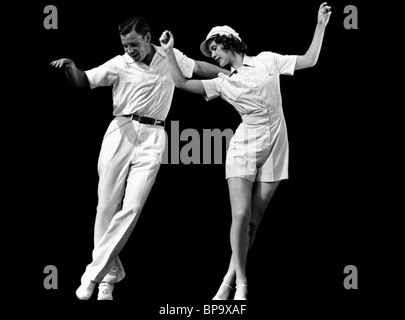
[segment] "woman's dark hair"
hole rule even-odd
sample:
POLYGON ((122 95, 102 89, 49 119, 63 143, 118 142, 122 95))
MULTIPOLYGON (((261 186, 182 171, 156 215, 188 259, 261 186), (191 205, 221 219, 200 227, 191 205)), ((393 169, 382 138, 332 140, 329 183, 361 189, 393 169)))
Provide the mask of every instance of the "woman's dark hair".
POLYGON ((149 25, 143 17, 139 16, 134 16, 122 21, 119 25, 118 30, 120 35, 124 36, 134 30, 137 33, 143 37, 145 37, 148 32, 150 32, 150 28, 149 25))
POLYGON ((238 39, 231 35, 219 35, 214 38, 215 43, 222 45, 224 49, 234 52, 246 54, 248 52, 248 48, 246 44, 242 41, 238 40, 238 39))

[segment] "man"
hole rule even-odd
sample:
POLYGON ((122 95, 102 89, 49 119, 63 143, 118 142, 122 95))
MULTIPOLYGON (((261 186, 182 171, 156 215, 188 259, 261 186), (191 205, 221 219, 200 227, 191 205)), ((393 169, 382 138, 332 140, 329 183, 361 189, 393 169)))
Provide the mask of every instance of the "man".
MULTIPOLYGON (((125 272, 118 256, 134 228, 154 182, 161 163, 165 145, 164 121, 169 111, 175 86, 170 75, 165 52, 161 48, 151 44, 151 33, 148 23, 141 16, 135 16, 122 22, 118 28, 125 54, 117 56, 98 67, 84 72, 76 67, 72 60, 65 58, 53 61, 49 64, 56 68, 64 68, 69 81, 75 86, 84 87, 113 86, 113 119, 104 137, 100 153, 98 165, 99 180, 98 193, 99 200, 95 224, 93 258, 81 278, 81 285, 76 291, 77 297, 82 300, 89 300, 96 285, 99 282, 98 300, 112 300, 113 285, 124 278, 125 272)), ((218 73, 227 71, 205 62, 192 60, 176 49, 175 54, 183 75, 190 78, 193 73, 199 76, 209 78, 216 77, 218 73)))

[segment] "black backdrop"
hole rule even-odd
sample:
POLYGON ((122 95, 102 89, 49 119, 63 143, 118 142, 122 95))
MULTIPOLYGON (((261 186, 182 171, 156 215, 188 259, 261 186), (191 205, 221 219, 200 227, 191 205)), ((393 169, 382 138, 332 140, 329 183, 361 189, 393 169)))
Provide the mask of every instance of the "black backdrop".
MULTIPOLYGON (((135 14, 143 15, 151 25, 154 44, 165 29, 171 30, 175 37, 175 47, 194 59, 209 61, 199 51, 199 44, 213 26, 228 24, 238 31, 254 55, 266 50, 284 54, 304 54, 311 42, 320 1, 293 1, 229 3, 213 2, 165 3, 126 1, 105 2, 87 1, 35 1, 35 3, 2 2, 1 58, 2 98, 2 274, 5 278, 1 295, 14 301, 35 302, 35 307, 63 303, 69 311, 78 307, 74 293, 86 265, 91 259, 93 228, 97 198, 97 159, 103 134, 112 118, 111 88, 77 89, 68 84, 63 71, 50 68, 48 62, 63 57, 72 58, 81 69, 90 69, 123 52, 116 27, 122 19, 135 14), (50 3, 58 8, 58 30, 45 30, 43 8, 50 3), (58 290, 46 290, 43 285, 44 267, 52 264, 58 269, 58 290)), ((390 71, 399 72, 402 62, 399 45, 403 39, 403 5, 373 4, 356 1, 330 1, 332 16, 327 28, 319 61, 315 68, 299 71, 292 77, 283 76, 281 80, 283 103, 290 141, 290 179, 281 184, 265 216, 248 262, 249 293, 248 312, 272 315, 278 307, 287 314, 296 310, 313 311, 326 304, 334 304, 328 311, 345 310, 375 298, 403 296, 399 243, 402 237, 397 219, 400 211, 393 203, 400 190, 394 184, 398 173, 393 163, 400 145, 390 143, 401 131, 392 122, 397 117, 391 112, 399 107, 395 93, 402 89, 402 81, 391 82, 390 71), (345 265, 356 265, 359 273, 359 290, 346 290, 343 286, 345 265), (356 5, 359 13, 359 29, 345 30, 343 9, 348 5, 356 5)), ((223 164, 163 164, 134 233, 120 255, 128 275, 115 289, 114 298, 129 306, 130 314, 144 313, 146 319, 159 319, 159 306, 200 306, 209 303, 225 273, 230 255, 229 234, 231 216, 223 164)), ((209 102, 198 96, 176 90, 167 122, 178 121, 181 129, 236 129, 240 119, 231 106, 219 99, 209 102)), ((192 315, 194 319, 215 317, 192 315)))

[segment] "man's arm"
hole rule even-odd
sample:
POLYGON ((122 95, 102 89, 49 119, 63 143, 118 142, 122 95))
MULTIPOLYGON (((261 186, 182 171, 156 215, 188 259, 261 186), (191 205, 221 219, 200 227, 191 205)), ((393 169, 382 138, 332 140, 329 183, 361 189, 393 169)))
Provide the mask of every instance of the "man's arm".
POLYGON ((165 52, 168 60, 169 71, 174 82, 177 88, 190 92, 202 95, 206 94, 201 80, 190 79, 186 79, 183 75, 178 65, 173 48, 174 42, 173 35, 168 31, 164 31, 162 35, 159 40, 160 40, 161 45, 165 52))
POLYGON ((203 61, 197 61, 196 59, 193 72, 194 74, 203 78, 212 79, 210 78, 215 78, 219 75, 217 74, 220 73, 228 74, 231 72, 229 70, 221 68, 217 66, 207 62, 203 61))
POLYGON ((297 57, 297 61, 295 66, 295 70, 297 70, 312 67, 316 64, 319 56, 326 26, 329 20, 331 13, 331 7, 326 5, 326 2, 321 4, 319 9, 318 16, 318 22, 315 31, 313 39, 309 48, 307 52, 303 55, 297 57))
POLYGON ((71 84, 77 87, 89 87, 90 85, 87 77, 84 71, 76 67, 74 63, 71 59, 65 58, 61 58, 63 59, 56 60, 51 62, 50 65, 56 68, 62 68, 62 66, 65 70, 66 75, 68 79, 71 84))

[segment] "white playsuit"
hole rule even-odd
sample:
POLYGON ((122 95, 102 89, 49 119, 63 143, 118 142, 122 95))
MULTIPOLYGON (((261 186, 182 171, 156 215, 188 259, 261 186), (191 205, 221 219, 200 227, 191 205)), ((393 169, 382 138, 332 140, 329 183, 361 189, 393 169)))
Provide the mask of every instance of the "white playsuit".
POLYGON ((231 140, 228 148, 226 162, 226 178, 235 177, 241 177, 253 181, 271 182, 288 178, 288 165, 289 149, 286 125, 282 108, 279 74, 293 75, 297 57, 296 55, 282 55, 270 52, 263 52, 253 57, 244 55, 242 66, 236 70, 232 68, 230 75, 220 74, 216 79, 202 80, 205 91, 205 98, 209 100, 219 96, 232 105, 241 115, 242 121, 231 140))

